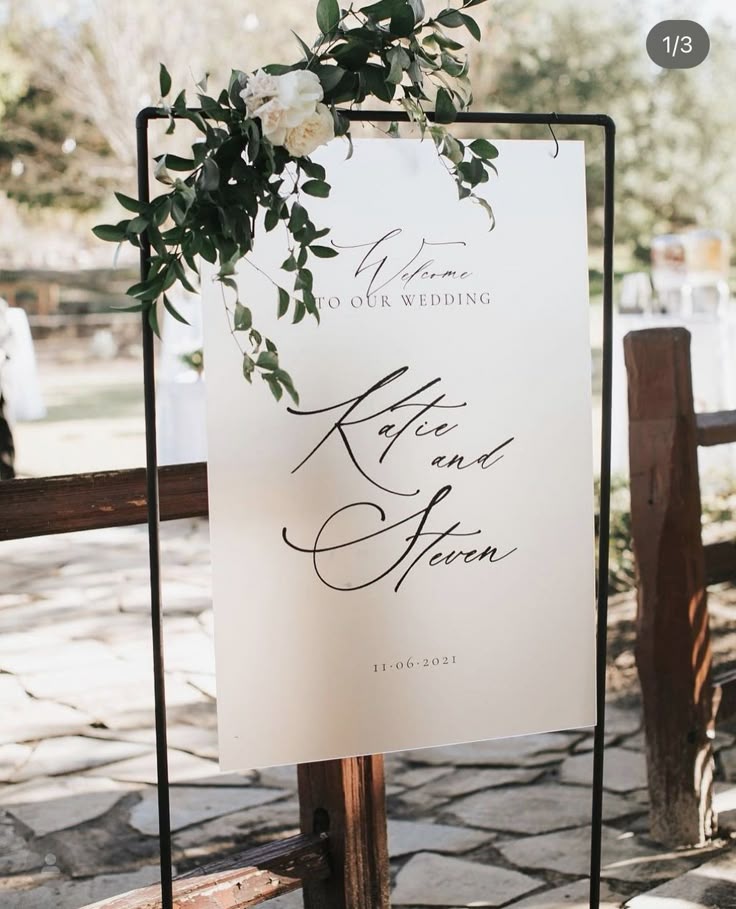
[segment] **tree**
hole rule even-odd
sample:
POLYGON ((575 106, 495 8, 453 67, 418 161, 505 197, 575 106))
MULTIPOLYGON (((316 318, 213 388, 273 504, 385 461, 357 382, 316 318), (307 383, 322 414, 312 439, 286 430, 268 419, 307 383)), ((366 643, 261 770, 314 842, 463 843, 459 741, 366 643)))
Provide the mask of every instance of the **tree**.
MULTIPOLYGON (((499 0, 486 10, 486 41, 472 56, 477 109, 609 113, 617 124, 616 213, 616 239, 645 254, 653 234, 693 224, 723 227, 736 234, 736 209, 730 202, 735 192, 731 161, 736 134, 736 97, 724 87, 736 83, 736 59, 731 51, 735 35, 724 22, 711 25, 711 54, 704 64, 692 70, 661 70, 649 61, 645 48, 646 33, 651 22, 650 8, 641 0, 622 2, 551 0, 499 0)), ((585 138, 588 152, 588 187, 594 239, 600 238, 603 170, 601 137, 593 130, 558 129, 558 138, 585 138)), ((509 130, 507 134, 546 135, 538 129, 509 130)))

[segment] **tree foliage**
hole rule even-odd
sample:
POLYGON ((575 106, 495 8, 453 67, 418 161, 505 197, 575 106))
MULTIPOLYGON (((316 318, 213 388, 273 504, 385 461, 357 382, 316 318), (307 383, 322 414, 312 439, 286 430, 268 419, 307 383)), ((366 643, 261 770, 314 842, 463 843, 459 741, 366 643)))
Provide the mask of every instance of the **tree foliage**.
MULTIPOLYGON (((650 6, 643 0, 589 0, 584 5, 578 0, 497 0, 480 21, 488 37, 484 46, 471 52, 477 109, 606 113, 613 117, 617 125, 616 240, 646 255, 652 234, 695 224, 726 228, 736 236, 736 207, 731 203, 736 189, 731 162, 736 135, 736 94, 727 87, 736 83, 733 29, 721 21, 710 24, 711 52, 705 63, 691 70, 661 70, 649 61, 645 48, 646 33, 653 23, 650 6)), ((579 130, 556 128, 558 138, 581 138, 587 142, 588 188, 594 240, 602 236, 603 140, 593 129, 579 130)), ((524 132, 542 138, 549 137, 537 129, 524 132)))

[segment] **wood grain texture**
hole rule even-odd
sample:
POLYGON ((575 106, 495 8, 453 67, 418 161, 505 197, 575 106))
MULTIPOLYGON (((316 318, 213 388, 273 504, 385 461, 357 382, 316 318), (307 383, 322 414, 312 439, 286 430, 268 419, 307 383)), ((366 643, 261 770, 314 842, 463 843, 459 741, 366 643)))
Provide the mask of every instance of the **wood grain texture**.
POLYGON ((303 833, 329 832, 329 857, 332 874, 328 879, 307 884, 304 889, 304 909, 389 909, 389 875, 383 755, 369 756, 299 765, 298 770, 301 823, 303 833))
MULTIPOLYGON (((276 896, 299 888, 310 882, 320 881, 329 875, 328 853, 328 837, 324 835, 299 835, 209 864, 176 879, 174 883, 174 909, 248 909, 276 896)), ((161 909, 160 886, 155 885, 103 900, 85 909, 161 909)))
POLYGON ((690 334, 682 328, 646 330, 627 334, 624 344, 629 390, 631 505, 632 537, 638 577, 638 599, 636 661, 642 688, 650 801, 651 833, 656 840, 676 846, 704 843, 713 833, 716 825, 712 805, 713 756, 711 743, 715 714, 711 672, 712 656, 709 635, 704 553, 701 536, 701 507, 697 455, 697 435, 690 366, 690 334))
POLYGON ((710 446, 736 442, 736 410, 707 413, 699 413, 696 418, 698 444, 702 446, 710 446))
MULTIPOLYGON (((18 479, 0 483, 0 541, 85 530, 145 523, 147 519, 146 472, 144 468, 33 479, 18 479)), ((205 463, 159 467, 161 520, 208 515, 207 467, 205 463)))

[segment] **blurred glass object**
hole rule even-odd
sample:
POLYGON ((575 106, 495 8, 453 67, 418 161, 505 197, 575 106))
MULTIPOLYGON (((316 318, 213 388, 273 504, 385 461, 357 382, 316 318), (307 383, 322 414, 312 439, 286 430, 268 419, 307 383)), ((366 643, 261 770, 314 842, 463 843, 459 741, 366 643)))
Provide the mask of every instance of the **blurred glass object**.
POLYGON ((701 313, 716 316, 723 313, 729 298, 728 275, 730 255, 730 237, 724 230, 699 229, 676 234, 661 235, 653 238, 651 251, 652 269, 652 280, 656 295, 656 310, 665 313, 687 315, 701 313))

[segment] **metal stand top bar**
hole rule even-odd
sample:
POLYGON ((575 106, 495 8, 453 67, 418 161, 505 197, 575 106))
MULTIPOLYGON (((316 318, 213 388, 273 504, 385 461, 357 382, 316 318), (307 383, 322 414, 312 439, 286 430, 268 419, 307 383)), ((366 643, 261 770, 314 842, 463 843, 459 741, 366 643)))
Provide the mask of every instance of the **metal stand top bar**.
MULTIPOLYGON (((615 131, 615 124, 610 116, 603 114, 571 114, 551 112, 539 113, 459 112, 454 123, 552 125, 576 125, 599 126, 611 131, 615 131)), ((374 110, 337 109, 351 121, 402 122, 410 122, 410 116, 405 111, 374 110)), ((160 119, 167 119, 171 115, 158 108, 148 107, 141 110, 137 117, 137 125, 160 119)), ((430 111, 426 114, 429 121, 434 121, 434 113, 430 111)), ((200 113, 206 117, 206 113, 198 108, 190 109, 200 113)))

